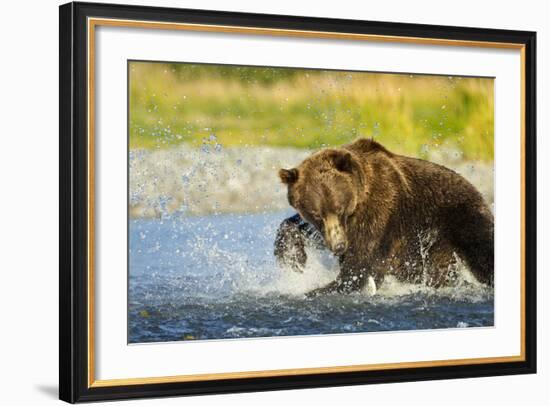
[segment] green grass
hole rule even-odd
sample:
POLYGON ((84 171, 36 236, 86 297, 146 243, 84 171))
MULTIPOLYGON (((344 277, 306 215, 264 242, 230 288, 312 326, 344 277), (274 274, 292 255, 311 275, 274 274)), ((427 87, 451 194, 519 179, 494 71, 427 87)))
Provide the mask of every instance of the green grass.
POLYGON ((373 137, 392 150, 405 154, 422 156, 431 149, 443 147, 458 151, 466 159, 493 160, 494 99, 492 79, 346 72, 275 68, 259 68, 132 62, 130 66, 130 148, 164 148, 183 143, 198 145, 214 136, 225 147, 246 145, 290 146, 300 148, 316 148, 343 144, 360 136, 373 137))

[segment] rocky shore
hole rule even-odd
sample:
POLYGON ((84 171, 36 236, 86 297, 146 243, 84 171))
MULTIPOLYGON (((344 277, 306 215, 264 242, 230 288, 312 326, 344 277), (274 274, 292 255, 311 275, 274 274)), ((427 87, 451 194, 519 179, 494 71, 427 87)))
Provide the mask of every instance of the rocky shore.
MULTIPOLYGON (((130 171, 129 176, 129 213, 131 218, 152 218, 170 215, 204 215, 226 213, 251 213, 276 211, 287 209, 286 190, 277 177, 278 168, 295 166, 312 153, 304 149, 260 147, 239 147, 225 148, 214 142, 198 148, 184 145, 171 149, 149 151, 143 150, 131 150, 129 160, 130 171)), ((433 161, 442 164, 460 173, 476 186, 492 207, 493 201, 493 163, 463 161, 453 158, 456 154, 448 153, 440 153, 429 158, 433 161)))

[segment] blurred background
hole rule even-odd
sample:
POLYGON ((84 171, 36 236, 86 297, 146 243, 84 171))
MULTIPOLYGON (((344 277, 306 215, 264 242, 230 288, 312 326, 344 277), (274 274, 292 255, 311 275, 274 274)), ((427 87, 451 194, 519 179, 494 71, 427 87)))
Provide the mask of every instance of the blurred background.
POLYGON ((278 168, 296 165, 313 151, 328 146, 342 145, 360 137, 372 137, 394 152, 438 162, 458 171, 475 184, 492 205, 493 199, 494 81, 489 78, 475 78, 299 69, 174 63, 129 62, 130 215, 134 217, 159 217, 163 215, 272 212, 287 207, 285 193, 276 176, 278 168))

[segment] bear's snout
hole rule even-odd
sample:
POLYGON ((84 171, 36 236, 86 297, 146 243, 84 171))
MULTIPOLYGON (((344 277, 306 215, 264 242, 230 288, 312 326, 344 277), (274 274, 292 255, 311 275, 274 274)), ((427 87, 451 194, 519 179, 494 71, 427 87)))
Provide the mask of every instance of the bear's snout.
POLYGON ((344 228, 336 215, 328 215, 324 221, 324 227, 325 241, 329 249, 336 255, 340 255, 344 253, 347 248, 347 240, 344 228))

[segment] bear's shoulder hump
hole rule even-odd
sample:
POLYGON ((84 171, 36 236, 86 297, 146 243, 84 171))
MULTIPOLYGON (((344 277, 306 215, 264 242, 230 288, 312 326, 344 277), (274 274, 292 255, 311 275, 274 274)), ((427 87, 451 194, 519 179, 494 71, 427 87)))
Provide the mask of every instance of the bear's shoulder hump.
POLYGON ((391 155, 391 152, 387 150, 384 146, 377 142, 372 139, 360 138, 345 146, 346 149, 363 154, 375 152, 383 152, 391 155))

